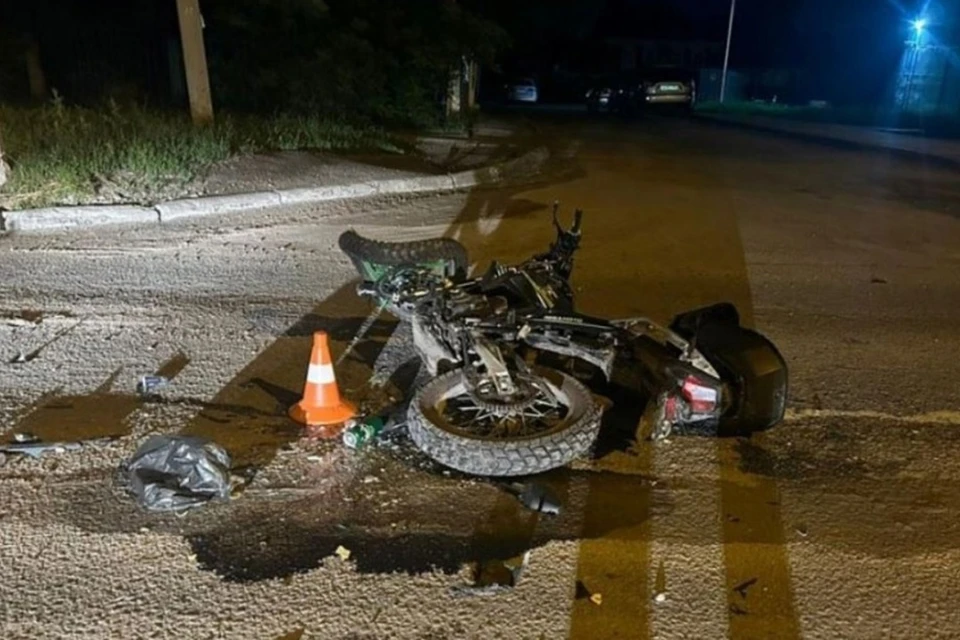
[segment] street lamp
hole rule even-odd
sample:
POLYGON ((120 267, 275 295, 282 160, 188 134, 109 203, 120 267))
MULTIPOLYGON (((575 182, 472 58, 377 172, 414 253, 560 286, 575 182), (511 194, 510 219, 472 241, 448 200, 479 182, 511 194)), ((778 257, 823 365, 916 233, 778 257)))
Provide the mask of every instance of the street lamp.
POLYGON ((727 76, 730 50, 735 10, 736 0, 731 0, 730 10, 729 15, 728 30, 724 60, 721 81, 720 94, 719 99, 721 104, 724 102, 727 76))
POLYGON ((920 17, 913 20, 912 26, 915 36, 912 42, 906 43, 912 48, 912 54, 910 64, 910 68, 906 90, 904 98, 904 105, 907 110, 911 107, 913 100, 913 88, 918 60, 922 44, 923 34, 927 24, 927 18, 920 17))
POLYGON ((926 18, 921 17, 914 20, 912 23, 913 30, 915 35, 914 42, 915 46, 919 46, 923 38, 923 34, 928 23, 926 18))

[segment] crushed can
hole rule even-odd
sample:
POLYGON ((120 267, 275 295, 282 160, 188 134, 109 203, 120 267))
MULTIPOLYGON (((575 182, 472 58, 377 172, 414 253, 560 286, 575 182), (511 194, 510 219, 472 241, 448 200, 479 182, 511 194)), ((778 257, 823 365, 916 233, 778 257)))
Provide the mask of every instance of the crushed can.
POLYGON ((165 377, 152 375, 148 376, 142 376, 137 385, 137 391, 140 395, 147 396, 154 394, 169 383, 169 379, 165 377))
POLYGON ((371 442, 379 437, 384 430, 385 426, 385 421, 380 416, 373 416, 357 421, 350 421, 354 424, 349 424, 344 431, 342 436, 345 446, 352 449, 359 449, 366 446, 371 442))

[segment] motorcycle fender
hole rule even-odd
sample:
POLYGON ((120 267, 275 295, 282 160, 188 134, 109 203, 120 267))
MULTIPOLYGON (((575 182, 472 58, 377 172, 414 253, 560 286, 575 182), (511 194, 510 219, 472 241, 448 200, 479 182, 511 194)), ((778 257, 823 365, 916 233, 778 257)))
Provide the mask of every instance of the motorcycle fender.
POLYGON ((735 396, 730 408, 721 418, 720 432, 730 435, 747 435, 753 432, 771 428, 782 420, 785 412, 788 392, 788 372, 785 360, 771 341, 755 331, 727 324, 709 324, 701 327, 697 334, 697 347, 708 361, 716 368, 735 396))

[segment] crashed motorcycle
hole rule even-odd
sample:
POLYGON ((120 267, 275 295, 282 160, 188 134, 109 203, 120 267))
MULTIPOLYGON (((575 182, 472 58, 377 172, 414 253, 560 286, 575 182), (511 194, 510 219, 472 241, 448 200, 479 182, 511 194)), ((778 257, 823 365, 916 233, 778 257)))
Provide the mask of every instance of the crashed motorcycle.
POLYGON ((469 264, 466 249, 456 240, 445 238, 414 242, 381 242, 365 238, 350 230, 340 236, 339 245, 363 277, 357 293, 371 298, 411 326, 415 349, 431 378, 417 389, 407 411, 409 435, 419 448, 440 463, 463 472, 489 476, 529 475, 567 464, 590 451, 601 427, 602 407, 581 381, 559 368, 543 365, 543 355, 589 363, 608 379, 619 366, 637 367, 647 404, 638 431, 650 439, 663 439, 678 429, 695 428, 719 435, 744 435, 773 426, 783 418, 787 394, 787 369, 781 354, 767 338, 741 325, 734 305, 723 303, 681 314, 666 328, 646 318, 604 320, 575 312, 570 277, 581 239, 582 211, 577 210, 569 230, 560 225, 556 204, 552 216, 557 238, 548 250, 512 267, 493 262, 480 277, 466 277, 469 264))

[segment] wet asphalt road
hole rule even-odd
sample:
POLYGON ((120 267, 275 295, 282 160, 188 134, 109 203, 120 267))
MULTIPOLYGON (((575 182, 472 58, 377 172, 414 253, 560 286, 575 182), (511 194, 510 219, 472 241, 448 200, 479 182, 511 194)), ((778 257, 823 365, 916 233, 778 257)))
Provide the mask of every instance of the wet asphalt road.
MULTIPOLYGON (((161 606, 182 637, 272 637, 301 628, 305 637, 848 638, 958 637, 960 474, 960 277, 960 182, 943 166, 871 152, 836 149, 666 117, 629 123, 543 114, 531 117, 536 139, 554 152, 540 183, 401 202, 370 201, 330 213, 294 209, 167 228, 0 240, 4 310, 43 309, 42 336, 13 327, 0 336, 6 349, 41 349, 36 361, 1 370, 8 429, 127 436, 86 457, 0 466, 4 501, 0 544, 13 578, 0 584, 4 637, 102 637, 104 633, 173 638, 177 630, 153 623, 161 606), (560 517, 536 516, 492 484, 444 474, 403 445, 357 456, 332 445, 304 445, 282 413, 302 384, 312 330, 327 328, 340 350, 371 308, 353 297, 349 266, 334 252, 335 237, 350 225, 381 239, 447 234, 466 244, 476 262, 521 260, 550 242, 549 203, 585 209, 584 241, 574 276, 581 311, 609 317, 646 315, 663 322, 681 310, 727 299, 737 304, 745 321, 777 341, 792 368, 790 413, 784 425, 746 441, 682 437, 632 448, 628 440, 639 400, 621 394, 596 457, 546 478, 565 499, 560 517), (224 442, 238 464, 260 470, 242 499, 179 519, 148 517, 136 511, 111 485, 112 467, 150 430, 195 432, 224 442), (465 561, 513 557, 532 547, 530 565, 512 592, 488 598, 450 596, 465 561), (139 371, 176 374, 169 402, 144 404, 126 394, 139 371), (353 566, 325 559, 339 543, 353 550, 353 566), (92 566, 100 567, 92 581, 111 587, 83 588, 92 566), (51 610, 38 603, 75 603, 51 610)), ((384 318, 338 372, 346 394, 375 408, 401 396, 409 377, 403 369, 381 390, 366 383, 373 371, 402 364, 408 355, 394 322, 384 318)))

